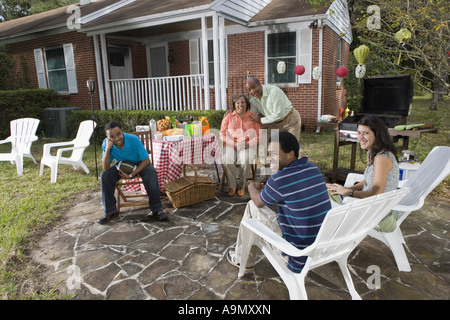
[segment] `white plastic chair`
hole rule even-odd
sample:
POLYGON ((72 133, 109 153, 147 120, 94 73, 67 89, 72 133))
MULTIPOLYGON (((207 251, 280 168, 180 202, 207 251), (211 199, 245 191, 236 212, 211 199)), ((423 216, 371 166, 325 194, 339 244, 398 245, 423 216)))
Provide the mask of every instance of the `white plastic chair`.
MULTIPOLYGON (((450 147, 444 146, 437 146, 431 151, 411 178, 407 180, 399 181, 399 188, 411 188, 411 192, 393 209, 398 212, 397 227, 393 232, 387 233, 381 232, 374 229, 369 232, 369 236, 376 238, 386 244, 391 250, 394 256, 399 271, 410 272, 411 268, 403 245, 406 245, 404 238, 400 229, 401 224, 411 212, 421 208, 427 195, 450 174, 450 147)), ((344 185, 349 186, 364 179, 363 175, 353 174, 349 174, 344 185)))
POLYGON ((76 170, 82 168, 89 175, 89 171, 83 160, 83 155, 86 148, 90 143, 89 141, 96 123, 91 120, 87 120, 80 123, 76 137, 74 140, 67 142, 49 143, 43 145, 43 156, 40 165, 40 177, 43 173, 44 166, 49 166, 51 169, 51 183, 55 183, 57 179, 57 169, 59 164, 67 164, 72 165, 76 170), (56 153, 56 157, 50 154, 52 148, 57 147, 72 146, 74 147, 59 148, 56 153), (61 153, 71 151, 72 152, 70 157, 63 157, 61 153))
POLYGON ((0 140, 0 144, 11 143, 11 153, 0 153, 0 161, 9 161, 16 164, 18 176, 23 174, 23 157, 30 157, 36 165, 37 163, 31 153, 31 148, 32 142, 38 140, 36 133, 40 120, 32 118, 23 118, 19 119, 13 120, 10 123, 10 136, 4 140, 0 140))
POLYGON ((299 250, 256 219, 251 219, 240 221, 243 228, 243 244, 240 268, 238 276, 243 276, 251 246, 255 245, 259 247, 281 277, 288 288, 290 299, 307 299, 304 281, 308 271, 333 261, 337 261, 343 275, 352 299, 361 299, 354 286, 347 264, 348 257, 354 249, 367 235, 370 230, 374 228, 409 191, 409 189, 400 189, 374 196, 334 208, 329 211, 325 218, 314 243, 305 249, 299 250), (278 250, 273 249, 273 246, 288 255, 294 257, 309 256, 301 273, 295 273, 289 270, 285 261, 278 250))

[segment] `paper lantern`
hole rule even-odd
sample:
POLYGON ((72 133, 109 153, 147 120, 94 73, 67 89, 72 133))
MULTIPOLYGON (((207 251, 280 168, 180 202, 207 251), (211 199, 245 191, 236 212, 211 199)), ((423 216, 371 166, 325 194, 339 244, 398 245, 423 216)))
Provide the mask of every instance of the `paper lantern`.
POLYGON ((284 74, 286 70, 286 65, 284 61, 279 61, 277 65, 277 72, 280 74, 284 74))
POLYGON ((321 76, 321 72, 320 68, 316 66, 316 67, 313 68, 313 78, 314 80, 318 80, 321 76))
POLYGON ((294 68, 294 72, 298 75, 302 75, 305 71, 305 67, 302 65, 298 65, 294 68))
POLYGON ((359 47, 354 50, 354 55, 357 60, 359 65, 364 65, 366 59, 369 54, 370 51, 368 47, 364 45, 360 45, 359 47))
POLYGON ((363 78, 366 72, 366 66, 364 65, 358 65, 355 70, 355 74, 356 78, 363 78))
POLYGON ((342 78, 346 76, 348 73, 348 68, 344 66, 340 66, 342 67, 337 68, 336 73, 337 76, 342 78))

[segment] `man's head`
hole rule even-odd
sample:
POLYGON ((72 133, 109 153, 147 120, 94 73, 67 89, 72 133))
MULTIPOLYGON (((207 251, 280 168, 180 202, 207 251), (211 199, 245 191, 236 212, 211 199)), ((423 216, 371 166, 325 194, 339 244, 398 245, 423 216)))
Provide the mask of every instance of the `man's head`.
POLYGON ((262 86, 258 79, 253 77, 249 77, 246 82, 246 85, 249 91, 250 95, 254 96, 254 97, 259 99, 262 97, 263 91, 262 86))
POLYGON ((286 131, 281 131, 273 133, 269 141, 268 150, 268 158, 272 171, 275 172, 278 170, 281 170, 287 166, 293 161, 299 158, 299 154, 300 148, 299 143, 296 137, 292 134, 286 131))
POLYGON ((119 123, 113 121, 109 122, 105 125, 105 133, 107 137, 108 138, 112 140, 114 144, 118 147, 122 147, 124 143, 124 139, 123 134, 122 127, 119 123))

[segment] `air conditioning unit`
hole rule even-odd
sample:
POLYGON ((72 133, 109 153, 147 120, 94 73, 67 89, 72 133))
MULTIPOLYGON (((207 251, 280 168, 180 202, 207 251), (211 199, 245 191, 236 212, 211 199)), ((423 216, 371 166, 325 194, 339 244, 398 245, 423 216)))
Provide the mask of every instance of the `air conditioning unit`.
POLYGON ((81 108, 75 107, 63 107, 59 108, 44 108, 44 115, 45 131, 46 137, 51 138, 70 138, 71 133, 68 127, 68 117, 71 111, 77 110, 81 110, 81 108))

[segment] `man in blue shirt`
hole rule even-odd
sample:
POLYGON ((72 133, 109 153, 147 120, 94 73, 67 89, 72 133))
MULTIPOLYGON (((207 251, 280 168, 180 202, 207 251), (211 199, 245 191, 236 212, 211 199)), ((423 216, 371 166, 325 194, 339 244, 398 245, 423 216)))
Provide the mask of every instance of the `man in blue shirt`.
POLYGON ((161 221, 168 219, 162 208, 158 179, 156 171, 152 165, 147 151, 138 137, 131 134, 123 133, 121 125, 116 122, 110 122, 105 125, 106 137, 102 145, 103 152, 101 180, 102 200, 104 211, 104 217, 95 221, 101 224, 107 224, 110 220, 118 217, 116 203, 116 199, 114 195, 116 184, 121 179, 131 179, 139 174, 149 197, 149 205, 154 217, 161 221), (112 164, 114 159, 116 162, 123 161, 130 161, 136 164, 136 168, 131 174, 127 174, 112 164))
MULTIPOLYGON (((306 248, 314 242, 324 219, 331 206, 325 182, 320 170, 305 157, 299 158, 299 144, 297 138, 289 132, 283 131, 272 135, 268 148, 268 157, 273 173, 265 185, 253 183, 248 186, 251 199, 247 205, 242 219, 256 218, 271 229, 300 250, 306 248), (268 208, 277 204, 277 213, 268 208)), ((228 261, 235 266, 239 266, 241 258, 242 239, 240 227, 238 234, 235 251, 228 251, 227 256, 228 261)), ((306 257, 286 257, 286 261, 289 269, 296 273, 300 273, 306 261, 306 257)), ((252 248, 247 264, 247 269, 253 267, 255 259, 255 248, 252 248)))

